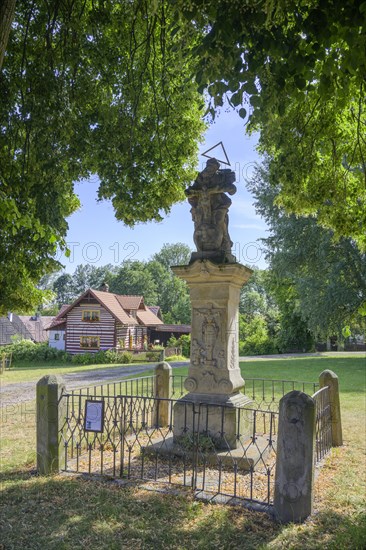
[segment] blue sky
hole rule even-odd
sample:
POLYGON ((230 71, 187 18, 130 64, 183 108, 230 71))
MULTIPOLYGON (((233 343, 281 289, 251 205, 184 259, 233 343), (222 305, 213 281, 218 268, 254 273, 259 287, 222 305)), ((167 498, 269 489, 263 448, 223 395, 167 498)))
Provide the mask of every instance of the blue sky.
MULTIPOLYGON (((147 260, 166 243, 184 242, 195 250, 193 242, 193 224, 190 213, 190 205, 186 202, 174 205, 169 215, 160 223, 139 224, 133 229, 127 228, 115 219, 112 205, 109 201, 97 202, 98 179, 95 177, 76 185, 76 191, 81 201, 81 208, 68 219, 69 227, 67 240, 71 253, 70 258, 61 257, 60 261, 65 267, 65 271, 72 273, 79 263, 89 263, 97 266, 109 263, 118 264, 127 259, 136 260, 147 260)), ((255 265, 262 268, 266 266, 260 247, 259 239, 268 235, 265 222, 255 213, 252 197, 245 187, 245 179, 251 174, 255 162, 260 161, 255 149, 257 141, 257 136, 248 137, 245 133, 244 121, 235 113, 223 111, 215 122, 208 129, 205 136, 205 141, 200 148, 201 153, 222 140, 231 164, 231 169, 235 171, 237 192, 232 198, 232 205, 229 211, 229 233, 234 244, 233 251, 238 261, 249 266, 255 265)), ((200 155, 198 171, 204 167, 207 159, 200 155)))

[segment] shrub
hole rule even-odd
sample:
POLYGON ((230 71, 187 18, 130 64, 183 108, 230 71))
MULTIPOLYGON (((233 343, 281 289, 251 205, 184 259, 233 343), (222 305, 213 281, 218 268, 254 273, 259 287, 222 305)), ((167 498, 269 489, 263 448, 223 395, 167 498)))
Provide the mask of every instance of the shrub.
POLYGON ((72 363, 81 365, 96 364, 109 364, 113 363, 126 364, 132 362, 132 354, 128 352, 118 353, 112 350, 108 350, 104 351, 102 350, 95 353, 76 354, 72 356, 72 363))
POLYGON ((70 362, 70 356, 65 351, 54 348, 48 346, 48 342, 39 343, 37 344, 30 340, 15 340, 12 344, 3 347, 3 351, 7 353, 11 352, 13 355, 13 362, 23 361, 36 362, 55 361, 70 362))
POLYGON ((190 357, 191 336, 192 335, 182 335, 179 340, 180 340, 180 344, 182 349, 182 355, 185 357, 190 357))
POLYGON ((116 354, 118 355, 118 362, 120 362, 123 364, 127 364, 132 363, 133 355, 132 353, 128 352, 124 352, 120 354, 116 354))
POLYGON ((261 315, 256 315, 247 323, 242 315, 240 319, 240 326, 239 335, 240 339, 239 346, 239 355, 264 355, 278 353, 275 339, 270 337, 265 319, 261 315))
POLYGON ((165 361, 170 362, 181 362, 186 361, 187 358, 181 355, 172 355, 165 358, 165 361))
POLYGON ((182 352, 183 357, 189 357, 190 353, 191 335, 183 335, 179 338, 178 339, 176 338, 172 335, 170 339, 167 342, 167 347, 172 348, 181 348, 182 352))

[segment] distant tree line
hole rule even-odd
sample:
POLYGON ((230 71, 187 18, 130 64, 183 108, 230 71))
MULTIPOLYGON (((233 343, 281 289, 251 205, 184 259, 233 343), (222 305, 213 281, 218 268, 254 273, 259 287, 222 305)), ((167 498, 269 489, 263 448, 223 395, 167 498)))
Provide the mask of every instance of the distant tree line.
MULTIPOLYGON (((264 166, 258 169, 250 185, 255 197, 257 209, 266 219, 271 231, 270 238, 263 240, 269 267, 265 270, 255 269, 248 283, 242 287, 239 308, 239 350, 241 355, 252 355, 314 350, 316 342, 324 342, 331 337, 336 337, 341 346, 347 337, 365 333, 365 318, 363 314, 366 292, 366 266, 365 258, 350 240, 333 241, 331 231, 321 228, 310 218, 299 218, 287 215, 275 205, 276 190, 270 185, 266 186, 266 171, 264 166)), ((104 266, 78 265, 73 273, 59 272, 42 279, 40 286, 52 292, 53 299, 42 311, 43 315, 57 313, 62 304, 71 303, 88 288, 99 289, 103 282, 108 282, 110 292, 131 295, 143 295, 146 305, 160 305, 164 323, 187 324, 191 323, 191 312, 188 285, 173 274, 170 266, 187 264, 191 253, 187 244, 166 244, 147 261, 125 261, 119 265, 108 264, 104 266)))

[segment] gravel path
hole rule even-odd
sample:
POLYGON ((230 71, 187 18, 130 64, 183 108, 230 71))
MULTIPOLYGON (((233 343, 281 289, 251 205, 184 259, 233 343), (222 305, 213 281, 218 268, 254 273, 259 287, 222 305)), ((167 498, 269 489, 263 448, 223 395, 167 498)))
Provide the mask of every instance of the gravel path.
MULTIPOLYGON (((156 365, 149 363, 144 365, 126 366, 111 369, 106 368, 95 370, 64 374, 62 377, 65 383, 67 390, 71 390, 83 387, 96 385, 106 382, 120 380, 124 378, 130 378, 142 372, 153 371, 156 365)), ((0 388, 0 402, 1 406, 12 405, 34 400, 36 396, 36 381, 30 382, 23 382, 6 385, 0 388)), ((170 364, 172 368, 176 368, 188 365, 188 362, 174 362, 170 364)))

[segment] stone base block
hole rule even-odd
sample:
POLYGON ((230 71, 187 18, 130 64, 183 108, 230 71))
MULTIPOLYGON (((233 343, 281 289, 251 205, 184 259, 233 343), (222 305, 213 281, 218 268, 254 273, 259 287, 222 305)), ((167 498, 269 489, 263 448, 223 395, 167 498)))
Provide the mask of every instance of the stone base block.
POLYGON ((238 470, 245 471, 256 470, 257 467, 263 466, 263 462, 267 457, 271 449, 268 443, 268 437, 257 436, 255 445, 251 445, 251 440, 244 441, 240 446, 234 449, 223 451, 208 450, 197 453, 189 445, 188 447, 182 442, 177 442, 175 437, 163 438, 148 446, 143 449, 145 455, 155 456, 157 454, 163 457, 175 456, 176 457, 185 457, 194 461, 196 465, 201 462, 205 462, 205 465, 217 468, 219 464, 225 469, 232 470, 236 463, 238 470))
POLYGON ((204 437, 206 440, 206 446, 221 450, 241 448, 242 442, 248 439, 253 434, 253 412, 244 408, 250 406, 252 400, 243 394, 239 392, 232 395, 210 394, 188 394, 174 404, 174 424, 173 428, 174 442, 177 444, 186 442, 194 437, 200 437, 200 445, 205 445, 204 437))

